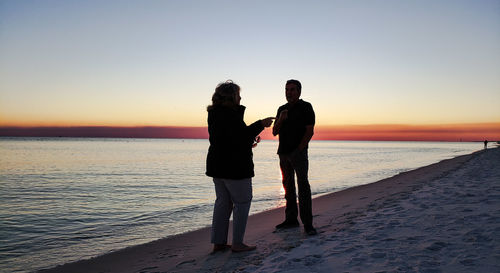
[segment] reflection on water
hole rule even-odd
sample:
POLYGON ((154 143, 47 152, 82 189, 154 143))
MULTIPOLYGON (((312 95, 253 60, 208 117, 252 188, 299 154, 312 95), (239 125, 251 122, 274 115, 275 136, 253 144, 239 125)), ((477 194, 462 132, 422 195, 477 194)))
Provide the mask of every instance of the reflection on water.
MULTIPOLYGON (((205 176, 205 159, 208 146, 208 140, 128 139, 0 138, 0 268, 9 272, 30 271, 84 258, 210 225, 215 196, 211 179, 205 176)), ((313 195, 318 195, 378 180, 404 171, 477 150, 482 148, 481 144, 471 143, 375 142, 350 142, 316 141, 311 143, 309 151, 310 165, 309 174, 313 195)), ((254 151, 255 173, 251 214, 284 205, 284 192, 282 186, 275 141, 262 141, 254 151)))

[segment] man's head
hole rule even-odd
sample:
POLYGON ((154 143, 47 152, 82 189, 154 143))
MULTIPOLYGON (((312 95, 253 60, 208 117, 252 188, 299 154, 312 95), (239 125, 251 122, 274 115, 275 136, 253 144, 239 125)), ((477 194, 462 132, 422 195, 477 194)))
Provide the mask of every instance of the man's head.
POLYGON ((299 99, 301 94, 301 83, 297 80, 292 79, 287 81, 285 88, 285 93, 287 101, 291 104, 292 104, 296 103, 299 99))

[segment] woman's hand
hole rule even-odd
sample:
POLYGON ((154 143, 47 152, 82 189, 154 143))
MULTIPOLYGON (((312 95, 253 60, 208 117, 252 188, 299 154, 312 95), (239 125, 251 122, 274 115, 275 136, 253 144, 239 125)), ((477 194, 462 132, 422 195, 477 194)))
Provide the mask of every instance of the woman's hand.
POLYGON ((264 127, 270 127, 272 123, 275 118, 273 117, 267 117, 269 118, 262 119, 261 122, 264 127))

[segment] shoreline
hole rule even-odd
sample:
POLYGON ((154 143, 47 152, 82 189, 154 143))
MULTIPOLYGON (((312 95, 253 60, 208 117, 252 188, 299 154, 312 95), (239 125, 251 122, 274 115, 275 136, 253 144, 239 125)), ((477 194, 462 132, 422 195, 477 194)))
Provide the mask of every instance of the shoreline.
POLYGON ((145 244, 134 246, 92 258, 62 265, 49 269, 44 269, 37 272, 171 272, 192 272, 231 271, 240 268, 261 266, 267 257, 275 256, 281 253, 297 249, 310 240, 314 240, 329 233, 343 230, 351 225, 354 219, 368 210, 401 198, 421 188, 430 183, 458 170, 471 159, 475 158, 489 150, 481 150, 471 154, 463 155, 399 174, 376 182, 322 195, 313 199, 314 224, 320 234, 309 238, 304 233, 302 227, 281 232, 274 232, 274 226, 284 219, 284 207, 273 209, 249 216, 245 238, 245 242, 258 245, 256 251, 245 253, 231 253, 230 251, 211 255, 210 232, 210 226, 201 229, 153 241, 145 244))

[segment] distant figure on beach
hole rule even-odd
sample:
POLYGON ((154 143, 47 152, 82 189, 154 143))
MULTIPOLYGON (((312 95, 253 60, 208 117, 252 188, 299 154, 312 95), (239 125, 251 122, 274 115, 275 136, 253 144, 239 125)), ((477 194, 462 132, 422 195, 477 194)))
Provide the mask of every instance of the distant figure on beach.
POLYGON ((214 208, 211 236, 211 241, 214 245, 213 250, 215 252, 230 249, 234 252, 240 252, 254 250, 257 246, 250 246, 243 243, 244 236, 252 197, 252 178, 254 174, 254 166, 252 156, 252 147, 260 132, 266 127, 270 127, 274 118, 271 117, 259 120, 248 126, 245 123, 243 119, 245 107, 240 104, 240 87, 231 81, 218 84, 212 97, 212 105, 207 107, 208 115, 209 147, 206 162, 206 175, 212 177, 215 186, 216 198, 214 208), (227 244, 229 220, 233 211, 233 235, 232 246, 227 244))
POLYGON ((279 142, 278 153, 280 161, 280 166, 282 174, 282 181, 285 192, 286 205, 285 214, 285 220, 276 226, 277 229, 282 229, 298 227, 299 223, 297 219, 299 210, 297 208, 297 198, 295 186, 295 174, 297 177, 300 215, 305 231, 308 235, 314 235, 318 233, 313 226, 312 205, 310 185, 308 179, 308 144, 314 134, 315 114, 311 104, 300 99, 301 91, 301 83, 297 80, 287 80, 285 87, 285 92, 287 103, 279 107, 276 117, 276 121, 273 127, 273 136, 279 135, 279 142))
POLYGON ((484 149, 488 149, 487 148, 488 141, 486 139, 484 142, 484 149))

